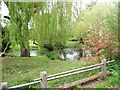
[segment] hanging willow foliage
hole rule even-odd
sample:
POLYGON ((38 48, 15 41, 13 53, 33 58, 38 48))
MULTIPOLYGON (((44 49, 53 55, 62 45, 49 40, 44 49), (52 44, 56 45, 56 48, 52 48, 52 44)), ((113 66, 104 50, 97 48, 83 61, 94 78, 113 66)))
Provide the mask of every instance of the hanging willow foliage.
POLYGON ((24 57, 30 56, 29 43, 30 38, 31 40, 30 35, 30 30, 28 28, 28 24, 30 21, 32 17, 35 13, 39 11, 40 7, 38 9, 38 6, 42 6, 42 4, 41 3, 21 2, 7 2, 5 3, 9 6, 8 7, 10 14, 11 19, 10 20, 10 26, 7 27, 7 31, 8 30, 10 34, 10 38, 13 48, 16 45, 20 45, 21 49, 21 56, 26 56, 24 57))
POLYGON ((47 5, 41 9, 40 13, 39 13, 34 16, 33 25, 33 29, 32 27, 33 31, 34 35, 33 35, 35 40, 36 40, 39 46, 43 46, 49 49, 51 49, 55 46, 61 46, 65 44, 66 40, 68 40, 68 38, 70 30, 71 14, 71 5, 72 7, 71 3, 59 2, 56 3, 50 2, 45 4, 47 5))

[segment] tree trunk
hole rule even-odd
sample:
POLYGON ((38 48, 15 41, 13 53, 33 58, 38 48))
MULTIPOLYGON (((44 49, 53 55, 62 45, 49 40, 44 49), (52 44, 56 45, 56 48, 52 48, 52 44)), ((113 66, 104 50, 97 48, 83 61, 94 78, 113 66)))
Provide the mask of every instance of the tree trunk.
POLYGON ((82 47, 80 50, 79 54, 80 58, 83 57, 84 57, 84 52, 83 48, 84 42, 82 36, 80 39, 80 44, 82 47))
POLYGON ((7 51, 10 49, 10 44, 11 46, 10 39, 9 32, 6 31, 5 28, 2 27, 0 23, 0 30, 2 31, 0 31, 2 38, 1 37, 2 42, 1 40, 2 43, 1 44, 2 46, 0 52, 4 52, 4 50, 7 51), (7 34, 7 38, 6 36, 7 34))
POLYGON ((83 45, 84 43, 82 36, 80 39, 80 44, 83 45))
POLYGON ((29 48, 26 48, 23 42, 21 45, 21 55, 19 56, 24 57, 30 57, 30 52, 29 48))
POLYGON ((83 49, 81 48, 79 52, 80 59, 82 56, 83 58, 83 49))

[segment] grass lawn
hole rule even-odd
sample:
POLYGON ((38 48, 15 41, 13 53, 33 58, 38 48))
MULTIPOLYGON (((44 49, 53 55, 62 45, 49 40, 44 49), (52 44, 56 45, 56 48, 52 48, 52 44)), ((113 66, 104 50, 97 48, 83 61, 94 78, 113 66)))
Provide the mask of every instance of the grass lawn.
POLYGON ((67 43, 65 45, 66 48, 80 48, 80 44, 79 41, 67 41, 67 43))
MULTIPOLYGON (((50 60, 45 56, 37 56, 35 57, 4 57, 2 60, 2 81, 8 82, 8 87, 13 86, 21 84, 28 83, 32 81, 36 78, 39 78, 40 76, 40 72, 45 71, 47 72, 47 75, 50 75, 74 69, 79 68, 81 67, 90 65, 91 64, 86 64, 86 61, 66 61, 54 60, 50 60)), ((74 81, 76 81, 89 76, 93 75, 93 73, 95 74, 97 70, 93 70, 95 71, 84 72, 86 73, 74 75, 58 79, 50 81, 48 81, 48 87, 50 88, 54 88, 59 86, 62 85, 73 82, 74 81)), ((40 88, 40 83, 38 84, 29 86, 29 88, 40 88)))

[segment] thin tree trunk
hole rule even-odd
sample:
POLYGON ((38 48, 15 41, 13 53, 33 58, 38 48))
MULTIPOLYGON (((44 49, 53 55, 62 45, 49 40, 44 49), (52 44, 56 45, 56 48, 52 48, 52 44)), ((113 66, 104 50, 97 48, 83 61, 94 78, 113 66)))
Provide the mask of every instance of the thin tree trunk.
POLYGON ((30 51, 28 47, 27 49, 22 41, 21 48, 21 55, 19 56, 24 57, 30 57, 30 51))
MULTIPOLYGON (((81 57, 79 58, 84 57, 84 52, 83 47, 80 49, 80 50, 79 56, 81 57)), ((82 47, 84 44, 84 42, 82 36, 80 39, 80 44, 82 47)))

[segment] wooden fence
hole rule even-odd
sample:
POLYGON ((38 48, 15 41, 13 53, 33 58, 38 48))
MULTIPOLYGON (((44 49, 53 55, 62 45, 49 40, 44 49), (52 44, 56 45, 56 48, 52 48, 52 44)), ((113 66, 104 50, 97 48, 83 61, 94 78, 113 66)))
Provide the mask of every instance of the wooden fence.
POLYGON ((2 89, 3 90, 14 89, 22 87, 31 85, 39 83, 41 83, 41 88, 47 88, 47 81, 50 81, 56 79, 65 77, 77 74, 89 71, 101 68, 102 70, 102 74, 103 80, 105 80, 106 82, 107 78, 107 72, 106 63, 115 62, 114 61, 116 60, 108 61, 106 62, 106 59, 102 59, 101 62, 102 63, 96 64, 89 66, 84 67, 72 70, 60 73, 48 76, 47 77, 47 73, 45 71, 40 73, 40 78, 34 79, 34 82, 32 82, 20 85, 9 87, 7 87, 7 82, 5 82, 1 83, 2 89))

